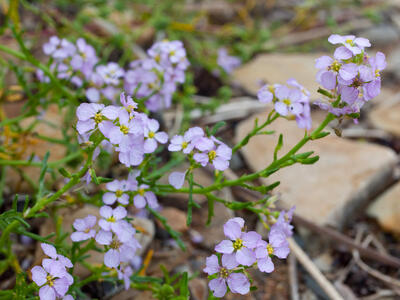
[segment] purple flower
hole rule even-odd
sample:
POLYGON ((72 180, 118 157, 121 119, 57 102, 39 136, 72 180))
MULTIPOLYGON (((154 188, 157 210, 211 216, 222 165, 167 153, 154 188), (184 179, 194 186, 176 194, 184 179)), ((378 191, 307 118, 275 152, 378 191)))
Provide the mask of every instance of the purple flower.
POLYGON ((247 232, 243 232, 242 229, 244 226, 244 220, 241 218, 234 218, 229 220, 228 220, 224 226, 224 230, 225 236, 229 238, 229 240, 224 240, 217 245, 216 244, 215 250, 220 253, 232 255, 236 260, 240 264, 247 266, 251 266, 256 260, 255 254, 252 250, 256 247, 258 242, 262 238, 259 234, 253 231, 247 232))
MULTIPOLYGON (((360 37, 356 38, 354 35, 350 35, 342 36, 336 34, 332 34, 328 39, 328 41, 332 44, 341 44, 344 46, 346 50, 350 51, 352 55, 357 55, 361 53, 364 49, 366 47, 370 47, 371 45, 368 39, 360 37)), ((347 59, 351 57, 345 56, 343 56, 348 58, 339 58, 342 59, 347 59)), ((343 53, 345 53, 344 49, 343 48, 343 53)))
POLYGON ((111 62, 106 65, 101 65, 96 68, 96 71, 107 85, 118 85, 119 83, 119 79, 124 76, 124 71, 118 64, 114 62, 111 62))
POLYGON ((293 235, 293 227, 290 223, 295 209, 294 205, 290 210, 286 212, 282 210, 276 222, 272 226, 270 232, 279 231, 281 232, 287 237, 289 237, 293 235))
POLYGON ((168 178, 169 183, 176 189, 180 189, 183 185, 185 180, 186 174, 186 172, 171 172, 168 178))
POLYGON ((89 78, 93 70, 93 67, 97 64, 98 60, 95 49, 91 45, 87 44, 83 38, 79 38, 76 43, 77 51, 71 60, 71 65, 74 70, 79 70, 84 74, 85 78, 89 78))
POLYGON ((300 103, 301 97, 301 92, 297 89, 290 89, 283 85, 276 88, 275 93, 276 97, 278 101, 275 104, 275 109, 280 115, 285 116, 291 113, 295 115, 301 113, 303 108, 302 104, 300 103))
POLYGON ((99 225, 103 230, 108 231, 112 230, 113 232, 117 232, 119 227, 119 222, 127 216, 127 212, 125 208, 121 206, 119 206, 114 209, 113 209, 109 206, 102 206, 100 209, 100 215, 104 218, 99 220, 99 225))
POLYGON ((219 48, 218 53, 217 64, 228 74, 232 73, 234 69, 235 69, 241 65, 241 59, 237 57, 233 56, 230 56, 225 48, 219 48))
POLYGON ((48 244, 42 243, 41 246, 45 254, 52 258, 50 259, 43 259, 42 266, 36 266, 31 269, 32 276, 32 280, 40 287, 39 296, 41 300, 51 300, 63 297, 66 293, 73 282, 73 277, 65 269, 73 266, 69 259, 61 255, 57 254, 55 247, 48 244))
POLYGON ((204 131, 199 127, 192 127, 187 130, 183 136, 179 135, 175 135, 171 140, 169 147, 168 145, 168 150, 172 152, 179 151, 181 151, 186 154, 189 154, 194 148, 196 140, 204 136, 204 131))
POLYGON ((108 133, 104 127, 104 121, 108 119, 109 120, 115 120, 118 116, 119 108, 114 106, 108 106, 106 108, 103 104, 87 103, 82 103, 77 109, 76 113, 78 120, 76 128, 79 134, 84 134, 93 130, 98 126, 98 127, 103 134, 108 133))
POLYGON ((107 190, 111 192, 106 192, 103 196, 103 202, 108 205, 114 204, 116 200, 117 201, 121 204, 125 205, 129 204, 129 195, 124 192, 130 191, 127 185, 127 181, 123 180, 123 181, 114 180, 114 181, 107 183, 106 186, 107 190))
POLYGON ((135 230, 133 228, 128 222, 122 222, 118 228, 116 235, 109 231, 100 230, 96 236, 96 242, 100 244, 109 246, 109 250, 105 253, 104 258, 104 263, 107 267, 112 268, 117 268, 121 262, 128 262, 132 260, 135 256, 136 250, 142 247, 135 238, 134 235, 135 230))
POLYGON ((73 266, 71 261, 66 257, 62 255, 58 254, 54 246, 45 243, 41 243, 41 247, 44 253, 52 259, 45 259, 43 260, 43 264, 48 263, 52 263, 59 264, 64 268, 70 268, 73 266))
POLYGON ((273 101, 274 95, 274 86, 272 85, 264 85, 257 93, 257 97, 260 102, 265 103, 269 103, 273 101))
POLYGON ((74 55, 76 50, 76 47, 70 42, 65 39, 60 40, 57 36, 52 36, 49 41, 49 42, 44 44, 43 47, 43 51, 46 55, 50 55, 55 59, 59 61, 60 61, 74 55))
POLYGON ((142 184, 136 188, 137 193, 134 197, 133 199, 134 201, 134 205, 138 208, 143 208, 146 206, 146 202, 151 208, 157 208, 158 206, 157 198, 153 192, 147 190, 145 190, 149 188, 149 186, 145 184, 142 184))
POLYGON ((277 256, 279 258, 283 259, 287 257, 290 251, 288 241, 287 243, 286 236, 280 231, 271 231, 269 235, 269 243, 263 240, 259 240, 257 244, 257 248, 255 250, 257 260, 257 264, 260 271, 269 273, 274 270, 274 265, 271 258, 271 255, 277 256))
POLYGON ((32 275, 32 279, 40 288, 39 292, 39 296, 41 300, 54 300, 58 297, 63 297, 69 289, 70 282, 65 275, 67 274, 65 269, 60 268, 59 264, 49 264, 43 267, 39 266, 33 267, 31 271, 32 275))
POLYGON ((201 151, 205 151, 201 153, 195 153, 193 156, 194 160, 199 163, 204 167, 209 163, 213 165, 216 170, 224 171, 229 167, 229 163, 232 156, 232 149, 226 145, 219 141, 214 137, 208 138, 204 137, 196 140, 195 147, 201 151))
POLYGON ((130 115, 130 117, 133 117, 133 113, 138 106, 138 104, 134 101, 133 101, 132 97, 128 95, 126 97, 124 92, 123 91, 120 95, 120 101, 121 103, 128 112, 130 115))
POLYGON ((213 292, 213 296, 221 298, 226 294, 227 290, 227 284, 233 293, 238 293, 244 295, 248 293, 250 289, 250 283, 247 277, 242 273, 235 273, 229 270, 236 268, 238 264, 231 256, 224 254, 221 259, 222 266, 219 265, 218 258, 215 254, 210 256, 206 259, 206 267, 203 271, 210 275, 218 273, 218 278, 212 279, 209 283, 209 287, 213 292))
POLYGON ((128 290, 130 286, 130 276, 134 275, 133 274, 133 271, 131 267, 129 266, 125 266, 127 267, 122 268, 119 270, 117 270, 118 274, 118 279, 123 280, 124 282, 125 290, 128 290))
POLYGON ((96 230, 92 228, 95 226, 97 219, 96 217, 92 215, 88 215, 88 216, 82 219, 76 219, 73 224, 73 226, 77 231, 72 233, 71 236, 71 240, 75 242, 85 241, 86 240, 92 238, 94 238, 96 234, 96 230))
POLYGON ((157 132, 159 128, 159 124, 157 120, 153 119, 149 119, 146 123, 146 125, 144 129, 145 142, 144 143, 144 152, 147 153, 151 153, 155 151, 157 147, 157 142, 164 144, 168 141, 168 135, 164 132, 157 132))

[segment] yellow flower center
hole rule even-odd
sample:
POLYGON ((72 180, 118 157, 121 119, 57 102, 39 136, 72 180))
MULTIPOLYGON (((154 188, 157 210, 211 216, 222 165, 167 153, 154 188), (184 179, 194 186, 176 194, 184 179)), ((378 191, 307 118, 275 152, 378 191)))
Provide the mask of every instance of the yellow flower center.
POLYGON ((110 248, 115 249, 119 249, 119 247, 120 247, 122 243, 118 240, 113 240, 110 245, 110 248))
POLYGON ((241 239, 237 239, 233 242, 233 246, 234 250, 240 250, 243 246, 243 241, 241 239))
POLYGON ((121 190, 117 190, 115 193, 115 194, 117 197, 121 197, 123 195, 123 191, 121 190))
POLYGON ((352 39, 348 39, 347 38, 346 43, 352 46, 354 45, 354 44, 352 39))
POLYGON ((95 123, 98 124, 103 120, 103 117, 101 113, 96 113, 94 117, 95 123))
POLYGON ((129 130, 129 128, 125 125, 121 125, 120 127, 120 131, 125 134, 128 134, 129 130))
POLYGON ((154 58, 157 63, 159 63, 161 59, 160 55, 156 55, 156 57, 154 58))
POLYGON ((115 222, 116 220, 114 216, 112 216, 106 219, 108 222, 115 222))
POLYGON ((154 138, 155 134, 154 132, 150 131, 148 135, 149 138, 154 138))
POLYGON ((275 88, 273 87, 275 86, 272 85, 268 86, 268 90, 272 93, 274 93, 275 88))
POLYGON ((208 153, 209 160, 212 161, 216 158, 217 154, 216 155, 216 151, 212 150, 208 153))
POLYGON ((54 279, 51 275, 47 275, 46 279, 47 281, 47 283, 51 288, 54 284, 54 279))
POLYGON ((274 250, 272 246, 270 245, 272 244, 268 244, 267 247, 267 251, 269 255, 273 254, 274 252, 274 250))
POLYGON ((222 267, 219 272, 219 277, 223 278, 227 278, 229 275, 229 273, 227 269, 222 267))
POLYGON ((292 104, 291 103, 290 99, 284 99, 282 102, 288 106, 292 104))
POLYGON ((340 70, 341 66, 341 64, 337 61, 335 60, 332 64, 331 66, 330 66, 333 71, 338 72, 340 70))
POLYGON ((380 73, 379 70, 375 70, 375 75, 376 77, 380 77, 380 73))
POLYGON ((89 233, 90 229, 91 228, 88 228, 84 230, 85 233, 89 233))
POLYGON ((145 192, 146 191, 142 188, 138 190, 139 195, 143 196, 145 192))
POLYGON ((131 105, 127 106, 127 108, 128 111, 132 111, 136 108, 135 107, 134 105, 131 105))
POLYGON ((185 140, 182 144, 182 149, 183 149, 187 148, 188 144, 185 140))

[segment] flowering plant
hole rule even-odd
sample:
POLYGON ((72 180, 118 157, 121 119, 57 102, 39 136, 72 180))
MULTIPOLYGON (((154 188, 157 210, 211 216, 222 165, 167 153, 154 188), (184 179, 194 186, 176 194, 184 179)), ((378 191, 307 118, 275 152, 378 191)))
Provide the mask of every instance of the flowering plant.
MULTIPOLYGON (((189 63, 183 43, 179 41, 159 41, 149 48, 145 58, 132 61, 127 69, 115 62, 104 63, 94 48, 81 37, 74 42, 54 36, 42 47, 49 59, 47 64, 42 64, 27 51, 17 34, 23 53, 0 45, 0 50, 33 64, 36 68, 36 77, 49 92, 54 86, 61 95, 60 104, 72 106, 76 116, 73 135, 80 148, 60 162, 50 163, 47 155, 42 162, 1 160, 1 165, 30 165, 42 167, 36 195, 30 203, 28 197, 22 209, 18 208, 16 197, 12 208, 0 215, 0 250, 5 258, 3 266, 12 266, 18 275, 15 289, 0 292, 0 296, 29 298, 28 294, 37 293, 40 299, 80 299, 85 296, 81 288, 91 282, 101 280, 123 283, 124 288, 149 289, 157 299, 185 299, 189 298, 187 271, 172 279, 165 270, 163 278, 144 276, 146 265, 138 254, 142 246, 138 239, 141 229, 132 223, 133 211, 158 219, 180 248, 184 250, 186 246, 181 237, 159 213, 161 207, 159 198, 172 193, 187 194, 187 226, 192 224, 193 208, 200 206, 192 195, 200 194, 208 198, 208 223, 212 220, 215 201, 221 203, 231 210, 246 210, 258 216, 268 230, 268 239, 264 240, 259 233, 247 229, 244 218, 236 217, 228 220, 222 228, 226 237, 215 246, 215 253, 204 259, 204 271, 209 277, 210 297, 222 297, 227 293, 247 294, 254 288, 249 269, 254 268, 266 273, 274 272, 274 260, 286 258, 290 251, 288 240, 294 227, 290 224, 294 209, 279 211, 275 209, 272 191, 277 184, 262 186, 254 184, 258 178, 267 177, 290 165, 315 163, 318 159, 312 152, 298 153, 307 142, 325 137, 329 133, 322 131, 334 119, 350 118, 357 122, 361 107, 379 94, 381 82, 380 72, 386 67, 385 56, 380 52, 371 58, 364 50, 371 45, 367 39, 350 36, 331 35, 327 41, 338 46, 332 57, 324 56, 316 60, 317 78, 322 98, 314 104, 327 111, 326 119, 312 131, 310 92, 294 79, 290 79, 285 83, 266 84, 258 92, 258 100, 271 109, 264 124, 257 123, 244 139, 232 145, 218 137, 219 123, 210 129, 186 124, 179 129, 179 134, 164 131, 165 127, 156 116, 182 99, 174 96, 179 91, 184 94, 189 63), (235 179, 229 179, 224 171, 228 170, 232 157, 255 136, 264 133, 264 129, 278 118, 296 121, 299 128, 305 131, 304 137, 285 154, 278 156, 282 143, 282 135, 273 154, 273 162, 260 171, 243 175, 235 179), (28 221, 48 215, 45 210, 79 185, 84 187, 93 183, 101 187, 101 191, 82 200, 98 206, 98 214, 75 219, 70 233, 44 237, 30 232, 28 221), (12 250, 13 234, 24 235, 40 242, 42 250, 48 257, 24 274, 12 250), (252 202, 229 201, 220 197, 216 192, 233 186, 261 192, 263 196, 260 200, 252 202), (123 178, 101 177, 95 163, 105 156, 114 154, 127 175, 123 178), (54 192, 45 188, 46 173, 55 166, 65 178, 65 184, 54 192), (206 168, 212 171, 214 181, 210 186, 202 186, 198 183, 194 171, 199 168, 206 168), (103 253, 103 262, 100 266, 87 264, 86 258, 92 250, 103 253), (61 165, 80 157, 80 169, 73 174, 61 165), (79 262, 92 274, 83 280, 74 274, 74 269, 79 262), (174 167, 184 161, 188 162, 184 171, 174 171, 174 167), (162 177, 168 177, 168 184, 161 181, 162 177)), ((227 73, 240 64, 240 60, 228 55, 226 49, 220 49, 217 60, 222 70, 227 73)), ((21 118, 3 120, 2 125, 16 124, 21 118)), ((187 91, 183 97, 190 97, 191 93, 187 91)), ((37 113, 32 110, 24 117, 37 113)))

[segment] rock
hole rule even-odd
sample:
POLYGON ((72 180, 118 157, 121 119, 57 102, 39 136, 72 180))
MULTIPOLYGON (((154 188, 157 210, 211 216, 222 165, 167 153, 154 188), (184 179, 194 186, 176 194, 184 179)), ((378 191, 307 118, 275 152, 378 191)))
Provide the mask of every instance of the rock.
POLYGON ((399 35, 398 30, 394 27, 388 24, 381 24, 379 25, 375 25, 370 28, 359 33, 358 36, 361 36, 370 40, 371 44, 375 47, 381 46, 385 46, 390 44, 392 45, 398 41, 399 39, 399 35))
POLYGON ((196 300, 206 300, 208 296, 208 289, 206 280, 199 278, 195 278, 191 280, 190 280, 188 285, 192 296, 193 298, 191 299, 196 300))
POLYGON ((256 95, 263 82, 270 83, 285 83, 288 79, 293 78, 298 79, 300 84, 304 85, 311 93, 311 98, 315 99, 319 97, 318 91, 318 84, 315 79, 318 70, 314 67, 315 59, 325 54, 312 53, 314 54, 265 54, 259 55, 251 61, 235 70, 233 74, 234 80, 244 87, 251 94, 256 95))
POLYGON ((327 252, 321 254, 313 260, 314 263, 320 271, 325 272, 329 272, 332 270, 333 262, 333 258, 331 254, 327 252))
MULTIPOLYGON (((188 228, 186 224, 187 218, 186 213, 180 210, 173 207, 169 207, 165 208, 160 211, 160 215, 161 215, 167 219, 167 223, 171 226, 173 230, 180 232, 185 232, 189 229, 188 228)), ((162 225, 157 219, 157 223, 162 227, 162 225)))
MULTIPOLYGON (((329 224, 339 228, 345 224, 355 212, 367 202, 373 193, 382 188, 391 180, 393 167, 397 160, 396 154, 390 149, 379 145, 358 142, 343 139, 331 135, 322 139, 307 143, 299 152, 313 151, 321 157, 315 165, 303 165, 297 164, 281 170, 267 178, 260 178, 264 184, 270 184, 276 181, 281 181, 280 185, 275 189, 275 193, 281 193, 285 205, 289 207, 296 205, 296 213, 307 219, 322 225, 329 224)), ((242 150, 245 159, 254 171, 260 171, 271 163, 274 149, 278 139, 279 133, 283 133, 283 147, 277 156, 281 156, 293 147, 304 135, 304 131, 297 128, 295 121, 290 122, 284 119, 279 119, 266 130, 276 130, 276 134, 255 136, 242 150)), ((266 117, 267 113, 262 113, 242 122, 238 126, 236 132, 236 142, 240 141, 253 127, 254 119, 258 116, 260 124, 266 117)))
POLYGON ((399 46, 394 49, 391 52, 388 56, 387 61, 387 67, 386 71, 393 73, 393 74, 396 78, 398 81, 400 78, 400 48, 399 46))
MULTIPOLYGON (((76 210, 68 209, 60 209, 56 214, 61 218, 63 231, 66 232, 72 233, 72 225, 75 219, 79 218, 83 218, 90 214, 95 216, 99 219, 101 217, 99 213, 99 208, 91 205, 86 205, 76 210)), ((137 233, 135 236, 142 246, 142 248, 138 250, 137 255, 142 255, 146 250, 154 238, 155 232, 155 227, 153 222, 148 219, 142 218, 134 218, 132 224, 142 233, 137 233)), ((52 218, 48 218, 40 228, 40 236, 46 236, 56 231, 55 225, 52 218)), ((97 265, 101 265, 103 262, 103 254, 96 251, 91 251, 87 253, 90 255, 85 261, 90 264, 97 265)), ((74 274, 81 278, 84 278, 90 275, 90 271, 85 268, 81 265, 77 264, 74 270, 74 274)), ((39 243, 35 255, 35 262, 40 263, 44 256, 39 243)), ((69 236, 65 240, 68 244, 73 244, 69 236)))
POLYGON ((391 103, 390 105, 381 105, 371 111, 369 115, 369 119, 374 127, 384 130, 395 136, 400 137, 400 114, 398 113, 400 110, 400 102, 395 103, 391 103))
POLYGON ((130 300, 134 299, 147 300, 153 300, 152 292, 150 291, 144 291, 134 290, 128 289, 130 290, 125 290, 115 295, 110 299, 113 300, 130 300))
MULTIPOLYGON (((62 114, 66 111, 60 111, 57 105, 50 105, 41 118, 41 119, 31 132, 25 135, 18 142, 26 147, 20 158, 19 157, 15 158, 25 160, 30 158, 34 153, 36 159, 43 160, 45 155, 49 150, 50 154, 48 161, 50 162, 59 160, 65 157, 66 149, 63 145, 47 141, 40 139, 35 136, 37 134, 56 139, 63 139, 63 118, 60 118, 60 114, 62 114)), ((6 183, 14 192, 17 188, 19 192, 27 192, 31 191, 31 186, 21 178, 19 174, 12 168, 7 169, 6 183)), ((37 184, 38 175, 40 168, 36 167, 19 167, 23 172, 37 184)), ((28 128, 38 117, 30 117, 21 121, 20 124, 22 128, 28 128)), ((46 174, 47 179, 51 178, 50 174, 46 174)))
POLYGON ((224 239, 225 237, 223 230, 223 226, 229 219, 234 217, 234 213, 229 209, 219 202, 214 202, 214 216, 209 226, 204 226, 204 221, 208 217, 204 216, 202 226, 198 230, 203 238, 200 244, 212 250, 216 244, 224 239))
POLYGON ((400 221, 400 183, 397 183, 376 199, 369 207, 367 211, 367 214, 372 217, 377 219, 378 223, 382 226, 383 229, 399 234, 400 232, 399 219, 400 221))

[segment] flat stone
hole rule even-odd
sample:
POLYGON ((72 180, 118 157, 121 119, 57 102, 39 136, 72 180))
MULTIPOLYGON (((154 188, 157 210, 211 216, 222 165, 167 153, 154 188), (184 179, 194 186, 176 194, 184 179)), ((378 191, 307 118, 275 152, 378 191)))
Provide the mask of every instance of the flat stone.
POLYGON ((385 46, 390 44, 392 45, 398 41, 399 39, 399 34, 397 28, 391 25, 385 24, 381 24, 377 26, 372 26, 372 27, 361 32, 358 35, 366 38, 370 40, 371 44, 375 47, 380 46, 385 46))
POLYGON ((371 111, 369 115, 369 119, 374 127, 384 130, 396 136, 400 137, 400 113, 399 115, 400 107, 400 102, 395 103, 391 103, 390 105, 381 105, 371 111))
POLYGON ((214 215, 209 226, 203 226, 197 230, 202 235, 203 239, 201 242, 202 245, 210 249, 214 248, 216 244, 225 239, 225 235, 223 231, 223 225, 230 219, 234 217, 234 213, 229 209, 225 207, 222 203, 216 202, 214 204, 214 215))
POLYGON ((255 95, 261 86, 263 81, 270 84, 277 83, 285 83, 288 79, 293 78, 298 79, 299 83, 306 87, 311 93, 311 98, 314 99, 319 98, 318 89, 318 83, 315 81, 317 70, 314 66, 315 64, 315 59, 323 55, 325 55, 320 53, 315 53, 311 54, 260 54, 251 61, 235 70, 232 77, 246 90, 251 94, 255 95))
MULTIPOLYGON (((187 216, 186 213, 176 208, 172 207, 169 207, 165 208, 160 211, 160 215, 161 215, 167 219, 168 226, 169 224, 173 230, 180 232, 185 232, 189 229, 188 228, 186 224, 187 220, 187 216)), ((158 222, 161 227, 163 227, 161 223, 157 220, 157 224, 158 222)))
MULTIPOLYGON (((347 140, 331 135, 322 139, 310 142, 303 147, 298 153, 309 151, 315 151, 315 155, 320 155, 319 161, 313 165, 303 165, 297 164, 283 169, 267 178, 260 178, 264 184, 270 184, 276 181, 281 181, 280 185, 275 189, 275 193, 280 193, 284 204, 289 207, 296 205, 296 213, 309 220, 321 225, 329 224, 339 228, 361 207, 366 204, 373 193, 383 187, 392 177, 393 167, 397 160, 395 152, 388 148, 378 145, 347 140)), ((274 135, 259 135, 250 140, 249 144, 242 149, 242 153, 248 164, 255 171, 259 171, 265 168, 272 162, 273 154, 280 133, 283 133, 283 147, 277 157, 282 156, 304 137, 304 131, 297 128, 296 122, 279 119, 266 129, 277 131, 274 135)), ((259 124, 266 118, 267 112, 252 117, 238 124, 236 132, 236 142, 240 141, 246 134, 252 130, 255 118, 259 117, 259 124)))
MULTIPOLYGON (((35 126, 31 133, 26 135, 25 139, 21 139, 20 143, 27 146, 26 147, 20 159, 25 160, 29 159, 33 154, 38 159, 42 161, 47 151, 51 152, 47 161, 51 162, 59 160, 65 157, 66 149, 63 145, 47 141, 40 139, 35 136, 37 134, 56 139, 63 139, 63 135, 62 131, 64 126, 60 117, 60 114, 64 114, 66 112, 60 110, 57 105, 50 105, 42 117, 40 122, 35 126)), ((7 169, 6 183, 14 192, 16 189, 20 192, 31 192, 31 186, 24 180, 20 176, 16 171, 11 168, 7 169)), ((26 166, 18 168, 36 183, 38 179, 40 171, 39 167, 26 166)), ((38 118, 34 117, 30 117, 21 121, 20 125, 23 128, 27 128, 38 118)), ((49 179, 52 177, 47 173, 45 179, 49 179)))
POLYGON ((395 233, 400 234, 400 183, 397 183, 376 199, 369 207, 367 211, 367 214, 372 217, 375 218, 383 229, 395 233))
POLYGON ((194 279, 190 280, 188 284, 193 300, 206 300, 208 295, 208 291, 207 282, 205 279, 199 278, 192 278, 194 279))

